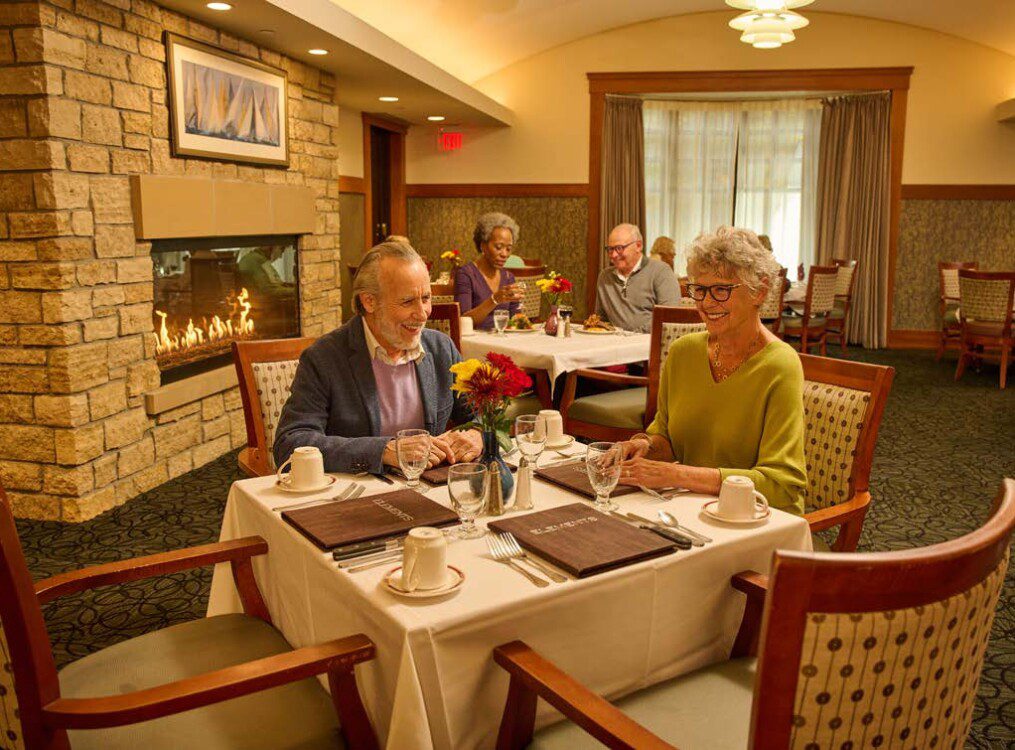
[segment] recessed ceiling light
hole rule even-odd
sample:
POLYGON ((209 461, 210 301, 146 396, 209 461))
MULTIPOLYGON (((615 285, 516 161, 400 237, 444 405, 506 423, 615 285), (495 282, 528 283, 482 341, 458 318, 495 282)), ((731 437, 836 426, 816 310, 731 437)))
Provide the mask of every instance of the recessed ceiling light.
POLYGON ((384 102, 398 102, 400 97, 395 96, 378 96, 379 101, 384 102))
POLYGON ((427 121, 437 122, 444 121, 446 116, 438 115, 433 115, 427 117, 427 121))
POLYGON ((232 5, 228 3, 224 2, 210 2, 206 4, 206 7, 212 10, 219 11, 227 11, 232 9, 232 5))
POLYGON ((316 55, 320 56, 328 54, 328 50, 320 48, 314 48, 308 50, 309 54, 316 55))

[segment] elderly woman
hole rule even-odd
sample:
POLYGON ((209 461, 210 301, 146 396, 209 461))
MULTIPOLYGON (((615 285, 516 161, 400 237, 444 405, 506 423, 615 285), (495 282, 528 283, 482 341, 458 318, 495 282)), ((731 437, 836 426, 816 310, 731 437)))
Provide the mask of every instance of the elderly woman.
POLYGON ((502 213, 487 213, 480 217, 475 228, 473 238, 479 256, 477 260, 457 269, 455 281, 455 296, 463 315, 472 318, 477 328, 488 329, 493 328, 493 310, 506 309, 512 316, 518 312, 523 294, 522 289, 516 284, 514 275, 503 268, 519 235, 519 227, 512 218, 502 213))
POLYGON ((650 251, 650 256, 655 258, 668 265, 671 269, 675 269, 676 246, 674 240, 665 236, 660 236, 654 241, 650 251))
POLYGON ((699 235, 688 254, 689 292, 708 331, 683 336, 674 343, 662 368, 657 413, 646 434, 639 434, 623 444, 626 460, 620 483, 653 487, 682 486, 696 492, 717 495, 723 480, 730 475, 748 476, 773 507, 801 514, 806 480, 804 451, 803 372, 797 353, 787 344, 777 339, 761 322, 758 312, 772 279, 777 278, 779 266, 752 231, 725 227, 711 235, 699 235))

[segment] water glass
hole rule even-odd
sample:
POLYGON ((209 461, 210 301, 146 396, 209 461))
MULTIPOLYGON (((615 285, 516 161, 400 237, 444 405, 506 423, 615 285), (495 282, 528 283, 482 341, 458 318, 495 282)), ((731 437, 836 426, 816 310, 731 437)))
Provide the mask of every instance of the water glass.
POLYGON ((503 335, 508 323, 510 315, 508 310, 498 309, 493 312, 493 319, 495 328, 498 335, 503 335))
POLYGON ((594 442, 588 446, 586 457, 586 471, 592 487, 596 494, 594 508, 602 512, 617 510, 619 506, 610 500, 610 495, 615 488, 619 480, 623 461, 623 450, 620 443, 610 442, 594 442))
POLYGON ((474 538, 484 535, 484 530, 475 525, 475 519, 483 507, 486 500, 486 490, 488 478, 487 467, 480 463, 461 463, 450 465, 448 475, 448 489, 452 507, 460 516, 462 523, 456 533, 459 538, 474 538))
POLYGON ((543 450, 547 436, 545 419, 537 415, 521 415, 515 419, 515 442, 522 456, 522 465, 526 465, 531 461, 538 464, 538 458, 543 450))
POLYGON ((419 477, 426 469, 428 465, 431 447, 431 436, 428 431, 421 429, 406 429, 398 432, 396 436, 396 454, 402 472, 408 481, 407 486, 412 489, 419 487, 419 477))

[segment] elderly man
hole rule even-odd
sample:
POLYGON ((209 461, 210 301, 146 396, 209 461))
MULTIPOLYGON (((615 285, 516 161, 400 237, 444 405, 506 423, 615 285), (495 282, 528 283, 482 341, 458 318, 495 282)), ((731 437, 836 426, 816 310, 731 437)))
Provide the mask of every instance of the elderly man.
POLYGON ((281 413, 273 449, 276 464, 280 466, 297 447, 313 445, 322 451, 326 471, 383 473, 385 465, 398 466, 394 437, 401 429, 424 428, 434 435, 429 464, 475 460, 482 450, 479 433, 445 432, 449 421, 462 422, 472 418, 463 401, 451 391, 453 377, 448 368, 462 359, 450 337, 424 327, 432 308, 429 276, 424 262, 412 247, 402 242, 384 242, 364 255, 353 284, 353 305, 357 314, 341 327, 320 338, 302 354, 289 397, 281 413))
POLYGON ((672 269, 662 262, 645 256, 642 236, 639 228, 631 224, 620 224, 610 232, 606 249, 611 265, 600 273, 597 283, 596 313, 621 329, 642 332, 650 331, 654 305, 676 305, 680 298, 680 288, 672 269))

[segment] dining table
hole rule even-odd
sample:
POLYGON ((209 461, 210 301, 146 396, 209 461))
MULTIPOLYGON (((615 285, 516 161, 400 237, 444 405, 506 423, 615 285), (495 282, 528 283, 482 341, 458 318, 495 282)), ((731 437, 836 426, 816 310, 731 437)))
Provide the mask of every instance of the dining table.
MULTIPOLYGON (((339 475, 331 491, 296 497, 278 490, 275 476, 238 480, 230 488, 221 531, 222 541, 258 534, 268 542, 268 554, 254 559, 254 572, 274 624, 295 648, 363 632, 376 646, 376 658, 356 667, 357 683, 371 722, 383 746, 392 749, 494 748, 508 687, 508 676, 491 658, 494 647, 519 638, 597 693, 612 699, 728 658, 743 612, 744 598, 730 587, 730 576, 747 569, 768 572, 774 550, 812 550, 809 526, 803 518, 773 509, 767 520, 741 527, 710 520, 702 511, 707 496, 685 493, 662 501, 642 491, 616 498, 621 508, 653 519, 664 509, 711 542, 578 579, 571 576, 542 588, 490 556, 485 538, 456 539, 451 531, 446 561, 465 575, 458 589, 437 599, 414 599, 394 594, 383 582, 399 560, 351 574, 280 517, 280 508, 315 499, 323 500, 355 481, 365 486, 364 497, 390 492, 393 486, 372 476, 339 475)), ((207 615, 243 612, 227 565, 216 566, 207 615)), ((583 501, 582 497, 537 478, 532 483, 533 511, 508 512, 503 519, 583 501)), ((420 491, 439 504, 450 506, 447 486, 422 486, 420 491)), ((560 715, 540 701, 536 726, 560 720, 560 715)), ((567 460, 548 454, 542 463, 567 460)), ((581 455, 570 460, 583 471, 581 455)), ((491 518, 479 517, 477 524, 484 528, 491 518)))

